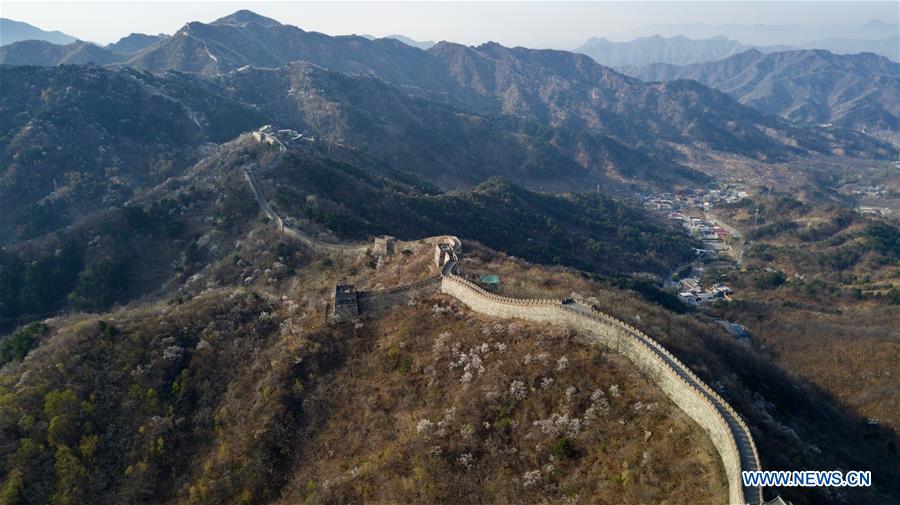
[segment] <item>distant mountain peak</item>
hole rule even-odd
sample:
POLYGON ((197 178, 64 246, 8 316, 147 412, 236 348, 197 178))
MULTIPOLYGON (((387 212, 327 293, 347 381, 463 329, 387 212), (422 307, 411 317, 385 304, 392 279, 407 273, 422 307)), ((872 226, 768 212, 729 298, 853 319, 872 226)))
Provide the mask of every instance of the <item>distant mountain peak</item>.
POLYGON ((275 20, 258 14, 249 10, 243 9, 235 12, 227 16, 217 19, 210 24, 225 24, 242 25, 252 23, 268 27, 281 26, 282 24, 275 20))
POLYGON ((169 36, 161 33, 156 35, 151 35, 139 33, 132 33, 127 36, 121 38, 116 42, 108 45, 105 47, 111 51, 128 54, 136 53, 159 42, 168 38, 169 36))
MULTIPOLYGON (((419 41, 403 35, 399 34, 392 34, 384 37, 384 38, 397 40, 409 46, 418 48, 423 50, 427 50, 435 45, 435 42, 430 40, 423 41, 419 41)), ((371 39, 375 37, 363 35, 365 37, 371 39)))
POLYGON ((724 37, 713 37, 701 39, 693 39, 680 35, 668 36, 657 34, 636 37, 628 42, 614 42, 604 38, 591 38, 573 51, 589 56, 599 63, 616 68, 631 67, 639 67, 654 63, 684 64, 718 60, 740 52, 749 47, 724 37))
POLYGON ((17 42, 28 40, 39 40, 61 45, 71 44, 79 39, 58 31, 46 31, 27 23, 6 18, 0 18, 0 46, 7 45, 17 42))

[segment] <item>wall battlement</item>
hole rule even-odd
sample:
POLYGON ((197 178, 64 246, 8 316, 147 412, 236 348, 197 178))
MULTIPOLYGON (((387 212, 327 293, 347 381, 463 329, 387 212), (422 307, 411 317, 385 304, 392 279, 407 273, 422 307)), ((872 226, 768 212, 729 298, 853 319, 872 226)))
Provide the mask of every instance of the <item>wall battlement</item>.
POLYGON ((758 453, 747 424, 723 398, 659 343, 636 328, 609 315, 592 313, 589 307, 580 304, 564 305, 560 300, 544 299, 520 299, 495 295, 456 275, 442 275, 441 291, 461 301, 471 309, 494 317, 513 318, 556 324, 575 329, 592 341, 604 345, 628 358, 655 383, 685 412, 709 434, 722 460, 729 486, 729 504, 761 503, 761 488, 743 488, 741 470, 760 470, 758 453))

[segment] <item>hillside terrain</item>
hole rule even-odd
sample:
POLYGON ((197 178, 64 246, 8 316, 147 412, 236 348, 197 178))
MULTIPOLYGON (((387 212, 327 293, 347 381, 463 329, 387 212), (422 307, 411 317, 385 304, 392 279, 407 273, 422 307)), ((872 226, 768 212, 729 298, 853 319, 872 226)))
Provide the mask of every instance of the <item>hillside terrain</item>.
POLYGON ((860 39, 848 37, 832 37, 799 44, 795 45, 796 49, 807 49, 811 50, 818 49, 825 50, 836 54, 847 55, 862 53, 872 53, 886 57, 895 62, 900 62, 900 36, 896 35, 896 30, 894 34, 886 37, 873 39, 860 39))
MULTIPOLYGON (((616 355, 584 344, 575 335, 551 327, 483 318, 441 295, 333 328, 322 327, 321 302, 337 281, 372 287, 372 281, 411 280, 434 271, 427 249, 374 266, 368 258, 322 257, 281 241, 272 225, 257 224, 196 285, 167 300, 133 305, 104 315, 74 314, 45 321, 12 335, 26 349, 2 370, 2 443, 8 476, 2 494, 32 502, 90 497, 97 502, 187 502, 332 503, 369 499, 414 503, 425 501, 528 503, 548 497, 586 497, 641 503, 661 497, 718 502, 723 494, 721 474, 710 446, 668 401, 616 355)), ((859 422, 840 413, 813 389, 795 383, 752 349, 735 343, 708 320, 691 315, 676 316, 662 307, 573 271, 533 266, 472 243, 461 270, 502 272, 507 291, 583 297, 655 334, 725 394, 753 424, 767 469, 849 465, 883 475, 890 464, 883 436, 863 438, 859 422)), ((789 494, 796 503, 843 503, 851 492, 856 502, 882 503, 892 491, 886 478, 879 487, 835 494, 789 494)))
POLYGON ((137 53, 166 39, 167 35, 149 35, 132 33, 114 43, 103 46, 92 43, 75 40, 66 44, 56 43, 50 40, 39 38, 30 38, 4 45, 0 49, 0 64, 50 66, 73 64, 109 65, 127 60, 137 53))
MULTIPOLYGON (((258 503, 337 503, 360 500, 463 503, 493 501, 524 503, 548 497, 580 496, 637 503, 676 495, 688 500, 721 501, 724 491, 714 449, 667 399, 617 357, 584 344, 570 334, 546 326, 501 322, 479 317, 440 296, 355 324, 322 328, 317 301, 337 279, 362 278, 370 268, 341 261, 328 266, 299 250, 282 257, 295 273, 260 288, 212 290, 189 300, 117 311, 99 320, 77 316, 50 321, 40 338, 42 344, 20 364, 3 370, 2 450, 8 465, 4 494, 31 502, 92 497, 93 502, 207 503, 233 500, 258 503), (466 371, 454 364, 462 353, 477 361, 465 381, 466 371), (528 385, 521 393, 509 383, 528 385), (80 387, 67 380, 81 376, 80 387), (688 487, 685 474, 696 478, 688 487)), ((272 235, 254 233, 246 239, 241 253, 260 262, 278 261, 266 243, 272 235)))
POLYGON ((832 124, 853 128, 900 130, 900 64, 872 54, 836 55, 823 50, 790 51, 765 54, 754 49, 719 61, 680 66, 656 64, 633 70, 630 74, 647 81, 672 81, 680 79, 693 79, 729 94, 744 104, 797 122, 811 124, 832 124))
POLYGON ((738 300, 719 306, 722 315, 746 325, 753 335, 759 337, 777 360, 794 373, 807 377, 859 413, 896 429, 900 424, 896 410, 890 406, 898 403, 896 381, 892 369, 899 357, 897 323, 900 319, 900 249, 897 241, 900 231, 896 224, 882 219, 866 218, 834 204, 811 201, 802 202, 782 195, 760 200, 758 215, 753 202, 721 210, 727 220, 743 231, 748 241, 741 270, 724 273, 713 269, 706 273, 710 278, 721 279, 739 291, 738 300))
POLYGON ((831 38, 794 44, 758 45, 748 45, 722 35, 699 38, 690 38, 683 35, 665 36, 655 34, 635 38, 629 41, 612 41, 602 37, 593 37, 571 51, 589 56, 599 64, 616 68, 624 73, 644 79, 641 69, 648 66, 665 65, 680 66, 715 62, 748 51, 770 53, 803 50, 823 50, 839 55, 856 55, 860 53, 872 53, 885 57, 894 62, 900 62, 900 39, 897 35, 873 39, 831 38))
POLYGON ((169 73, 163 76, 95 67, 64 66, 56 68, 10 67, 1 74, 4 92, 0 99, 0 110, 13 120, 4 123, 0 138, 3 163, 0 167, 0 228, 6 241, 37 236, 74 222, 102 206, 122 203, 170 177, 180 175, 209 148, 209 142, 224 142, 270 121, 306 133, 307 137, 358 149, 396 168, 445 187, 469 187, 497 174, 534 188, 558 189, 599 184, 606 186, 625 180, 669 182, 707 179, 703 174, 639 151, 607 136, 547 129, 502 117, 488 117, 464 112, 441 103, 410 97, 377 79, 333 73, 302 63, 275 71, 253 70, 235 73, 225 81, 209 81, 186 74, 169 73))
POLYGON ((314 221, 346 240, 365 240, 369 235, 390 234, 406 239, 440 234, 440 230, 455 229, 461 238, 475 240, 524 258, 544 263, 565 263, 579 268, 610 273, 637 271, 661 272, 692 255, 693 242, 672 228, 655 221, 636 209, 627 207, 599 194, 541 194, 524 189, 505 179, 495 177, 467 191, 431 194, 406 188, 378 174, 361 174, 359 166, 311 156, 299 149, 282 158, 277 165, 256 173, 276 209, 283 215, 314 221))
MULTIPOLYGON (((692 256, 693 241, 638 209, 627 207, 601 195, 552 195, 535 193, 498 178, 469 191, 445 193, 416 177, 381 164, 354 151, 316 143, 297 146, 274 167, 257 173, 274 206, 286 215, 301 219, 308 229, 343 240, 366 241, 373 235, 388 233, 407 239, 436 234, 447 228, 460 229, 460 235, 506 249, 521 257, 552 264, 566 264, 609 275, 665 271, 692 256), (534 238, 528 239, 514 229, 524 229, 534 238)), ((70 225, 13 244, 0 254, 0 329, 11 329, 15 323, 61 309, 102 309, 148 295, 171 294, 195 275, 205 276, 209 262, 227 257, 234 242, 257 221, 257 209, 241 170, 254 162, 269 166, 274 153, 245 136, 214 150, 180 176, 172 177, 130 200, 112 200, 70 225)))
POLYGON ((27 65, 52 66, 70 64, 77 64, 84 65, 89 64, 104 65, 119 62, 126 59, 126 55, 117 53, 89 42, 77 41, 67 45, 60 45, 41 40, 27 40, 0 47, 0 63, 8 65, 27 65))

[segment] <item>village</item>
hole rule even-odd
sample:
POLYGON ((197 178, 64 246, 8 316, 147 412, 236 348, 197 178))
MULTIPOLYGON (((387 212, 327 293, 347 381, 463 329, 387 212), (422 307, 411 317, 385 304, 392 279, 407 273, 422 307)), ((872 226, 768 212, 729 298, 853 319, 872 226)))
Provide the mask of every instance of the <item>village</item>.
POLYGON ((730 300, 733 292, 730 287, 722 283, 702 284, 701 280, 705 264, 712 262, 723 262, 740 265, 742 238, 737 230, 716 218, 712 212, 716 205, 736 202, 750 195, 743 183, 726 183, 712 189, 699 189, 668 192, 651 191, 640 196, 643 206, 650 211, 674 221, 680 222, 690 234, 702 241, 703 247, 695 249, 696 257, 692 263, 673 273, 664 283, 664 287, 675 291, 680 300, 690 305, 697 306, 722 300, 730 300))

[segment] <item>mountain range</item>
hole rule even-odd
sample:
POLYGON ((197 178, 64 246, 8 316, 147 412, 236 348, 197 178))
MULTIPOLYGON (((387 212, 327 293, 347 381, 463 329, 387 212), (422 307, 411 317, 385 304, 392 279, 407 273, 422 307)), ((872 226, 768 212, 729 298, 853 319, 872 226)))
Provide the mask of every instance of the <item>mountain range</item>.
MULTIPOLYGON (((371 39, 359 36, 333 37, 283 24, 248 11, 239 11, 208 24, 190 22, 172 36, 133 34, 105 47, 83 42, 62 46, 40 41, 23 41, 0 48, 0 63, 17 65, 114 64, 155 72, 175 70, 215 77, 246 67, 276 68, 296 61, 305 61, 336 72, 377 77, 401 88, 403 92, 450 103, 465 110, 507 115, 556 127, 599 130, 629 144, 649 146, 646 134, 680 143, 697 143, 716 150, 740 150, 742 154, 779 156, 785 148, 772 149, 759 131, 743 127, 738 135, 733 129, 738 122, 726 120, 727 128, 705 128, 717 122, 707 114, 702 123, 677 121, 658 112, 672 111, 681 85, 639 83, 568 52, 509 48, 491 42, 474 48, 442 41, 423 51, 396 38, 371 39), (746 146, 758 146, 754 154, 746 146)), ((747 46, 722 37, 700 40, 654 36, 618 44, 604 39, 593 39, 578 49, 599 62, 646 81, 696 80, 730 95, 745 105, 798 122, 896 130, 896 66, 864 55, 841 57, 818 51, 791 51, 764 59, 762 51, 742 52, 747 46), (698 62, 725 59, 678 69, 664 65, 640 66, 649 61, 698 62)), ((796 144, 819 151, 834 150, 832 145, 805 133, 796 144)), ((733 106, 724 103, 712 109, 717 116, 733 106)), ((697 87, 703 101, 716 101, 715 97, 697 87)), ((746 111, 731 110, 727 114, 747 117, 746 111)), ((769 121, 759 116, 751 120, 758 123, 769 121)))
MULTIPOLYGON (((424 52, 391 39, 370 40, 356 36, 333 37, 281 24, 248 11, 241 11, 210 24, 190 23, 173 36, 139 53, 122 65, 149 71, 177 70, 217 76, 245 67, 274 68, 299 59, 336 72, 377 77, 413 94, 447 102, 467 110, 508 116, 561 128, 600 131, 634 145, 657 145, 652 151, 659 151, 659 139, 683 143, 699 142, 712 149, 731 150, 754 156, 776 156, 791 150, 749 123, 764 124, 771 130, 785 130, 791 127, 754 113, 701 86, 642 83, 593 62, 590 58, 563 51, 508 48, 492 42, 475 48, 442 41, 424 52), (702 111, 703 121, 692 119, 702 111)), ((827 152, 829 142, 810 133, 794 132, 779 136, 792 136, 799 147, 827 152)))
POLYGON ((682 79, 692 79, 727 93, 746 105, 801 123, 814 124, 832 123, 843 127, 900 130, 900 64, 883 57, 868 53, 853 55, 836 55, 824 50, 780 52, 765 54, 754 49, 719 61, 680 66, 656 64, 628 72, 633 76, 649 81, 672 81, 682 79))
POLYGON ((887 38, 869 39, 832 38, 793 45, 776 45, 756 46, 744 44, 723 36, 699 39, 693 39, 680 35, 670 37, 654 36, 640 37, 627 42, 614 42, 602 37, 590 39, 572 51, 588 55, 602 65, 610 66, 627 72, 633 68, 658 63, 681 65, 716 61, 750 50, 767 53, 801 49, 824 49, 836 54, 852 54, 869 52, 887 57, 896 62, 900 62, 900 38, 896 35, 887 38))
MULTIPOLYGON (((107 198, 136 191, 177 173, 201 155, 206 142, 223 142, 267 122, 369 154, 384 163, 449 189, 469 187, 492 175, 502 175, 533 188, 562 189, 631 183, 666 185, 703 182, 708 176, 689 167, 680 147, 728 153, 766 162, 787 160, 810 153, 889 157, 894 150, 872 138, 846 130, 806 128, 743 105, 721 92, 689 80, 647 83, 598 64, 586 56, 562 51, 509 48, 492 42, 474 48, 442 41, 425 52, 392 39, 371 40, 357 36, 333 37, 288 26, 245 10, 208 24, 190 22, 177 32, 108 67, 4 67, 0 110, 7 119, 0 134, 0 195, 5 203, 1 227, 27 235, 89 212, 107 198), (34 222, 23 228, 17 220, 44 214, 50 223, 34 222), (73 172, 73 156, 80 160, 73 172)), ((81 62, 103 63, 92 51, 112 51, 81 42, 81 62)))
POLYGON ((665 37, 656 35, 647 37, 640 37, 628 42, 614 42, 602 37, 592 38, 572 51, 588 55, 602 65, 614 67, 644 66, 653 63, 666 63, 679 65, 718 60, 747 50, 748 46, 722 36, 705 39, 692 39, 682 36, 665 37))
POLYGON ((666 37, 683 36, 694 39, 706 39, 714 37, 724 36, 744 44, 759 46, 777 46, 806 44, 825 39, 839 39, 870 40, 897 37, 900 32, 900 26, 896 23, 888 23, 878 20, 872 20, 859 26, 841 25, 828 25, 790 24, 778 25, 733 23, 722 25, 714 25, 702 23, 658 24, 606 35, 608 39, 620 42, 656 35, 666 37))
POLYGON ((79 39, 58 31, 46 31, 24 22, 14 20, 6 18, 0 18, 0 46, 5 46, 16 42, 30 40, 39 40, 61 45, 67 45, 75 42, 79 39))

